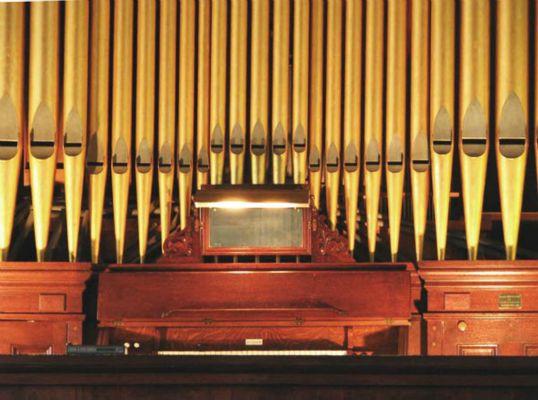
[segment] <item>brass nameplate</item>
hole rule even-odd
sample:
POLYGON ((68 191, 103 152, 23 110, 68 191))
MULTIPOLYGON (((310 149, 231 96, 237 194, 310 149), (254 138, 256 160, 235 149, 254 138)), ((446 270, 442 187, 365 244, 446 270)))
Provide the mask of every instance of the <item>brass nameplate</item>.
POLYGON ((499 297, 499 309, 520 309, 522 306, 521 294, 500 294, 499 297))

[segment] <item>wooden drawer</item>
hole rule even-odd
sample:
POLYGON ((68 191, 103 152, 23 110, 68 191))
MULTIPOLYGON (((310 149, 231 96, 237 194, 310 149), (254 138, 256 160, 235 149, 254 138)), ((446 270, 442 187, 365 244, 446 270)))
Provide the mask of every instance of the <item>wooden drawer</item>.
POLYGON ((427 329, 428 355, 440 355, 483 356, 490 355, 513 356, 538 356, 538 313, 521 314, 515 313, 426 313, 424 317, 426 321, 427 329))

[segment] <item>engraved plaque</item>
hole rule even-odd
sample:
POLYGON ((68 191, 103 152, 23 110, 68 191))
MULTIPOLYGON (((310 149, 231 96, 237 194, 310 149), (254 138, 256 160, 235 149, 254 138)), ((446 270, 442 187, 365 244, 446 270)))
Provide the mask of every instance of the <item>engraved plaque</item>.
POLYGON ((520 294, 503 294, 499 295, 499 309, 519 309, 522 307, 522 303, 521 296, 520 294))

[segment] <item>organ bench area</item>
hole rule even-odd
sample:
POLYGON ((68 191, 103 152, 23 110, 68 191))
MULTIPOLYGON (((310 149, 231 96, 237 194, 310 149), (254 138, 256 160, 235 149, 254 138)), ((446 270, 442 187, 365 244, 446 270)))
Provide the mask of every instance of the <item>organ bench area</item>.
POLYGON ((88 263, 27 263, 3 262, 0 267, 0 353, 5 354, 65 354, 69 345, 123 345, 127 354, 193 356, 214 355, 293 356, 420 355, 538 355, 538 261, 438 261, 411 263, 356 263, 347 250, 347 238, 329 228, 325 219, 313 206, 308 190, 303 186, 269 187, 258 185, 231 188, 227 186, 205 186, 195 194, 191 223, 184 229, 172 233, 165 243, 163 256, 154 264, 92 265, 88 263))

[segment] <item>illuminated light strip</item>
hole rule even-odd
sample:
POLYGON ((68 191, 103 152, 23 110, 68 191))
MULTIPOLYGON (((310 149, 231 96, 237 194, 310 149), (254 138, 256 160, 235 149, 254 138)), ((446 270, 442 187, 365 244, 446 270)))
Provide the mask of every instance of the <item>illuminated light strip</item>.
POLYGON ((269 208, 273 209, 286 208, 307 208, 310 206, 305 203, 273 202, 250 202, 238 200, 231 200, 229 201, 205 202, 196 202, 195 205, 198 208, 223 208, 232 209, 255 208, 262 208, 266 209, 269 208))

